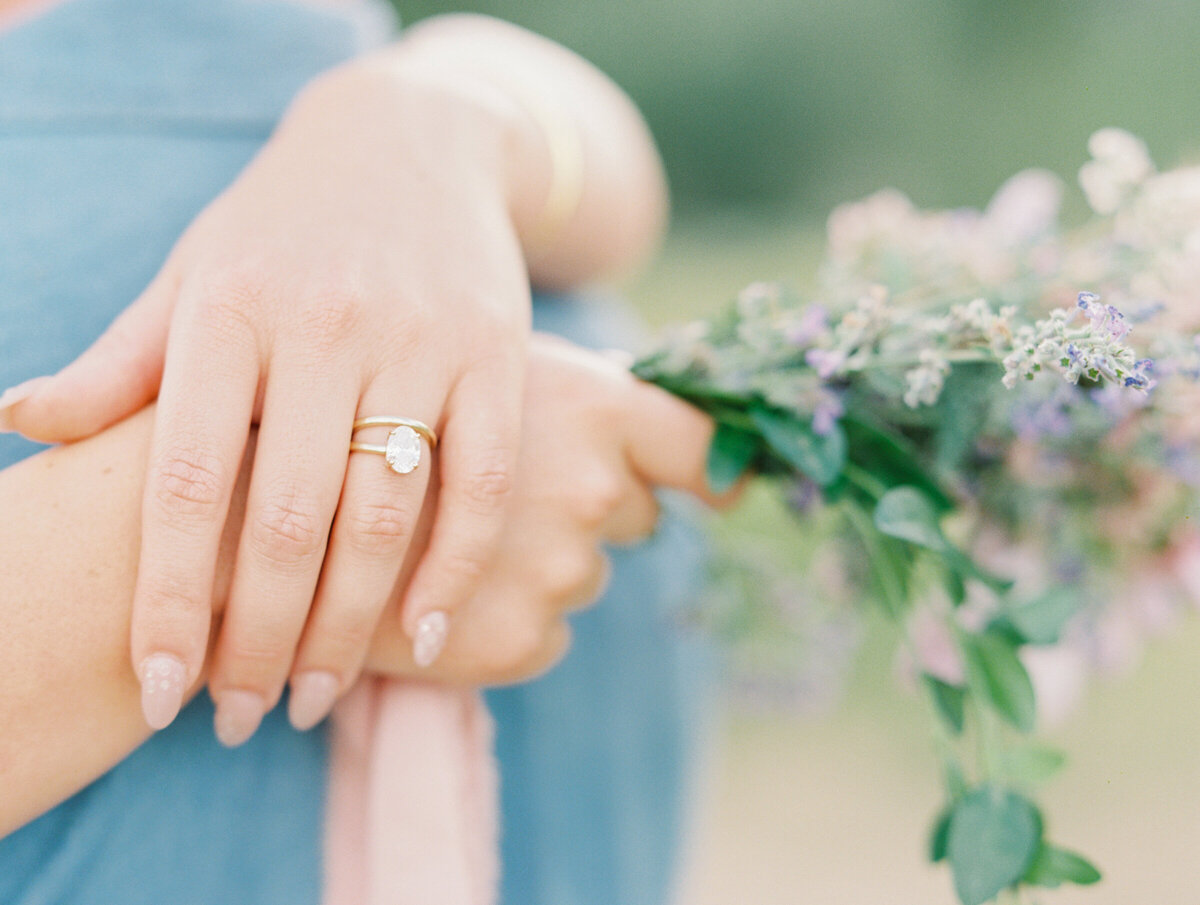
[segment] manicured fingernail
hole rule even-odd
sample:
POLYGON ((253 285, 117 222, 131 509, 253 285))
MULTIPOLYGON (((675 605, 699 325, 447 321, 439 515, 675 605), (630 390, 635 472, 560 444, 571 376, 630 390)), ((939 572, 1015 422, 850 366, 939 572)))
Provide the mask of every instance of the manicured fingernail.
POLYGON ((170 654, 156 653, 145 658, 140 664, 138 675, 142 691, 141 700, 144 717, 148 725, 155 730, 163 729, 173 721, 181 708, 186 687, 186 667, 178 657, 170 654))
POLYGON ((445 612, 433 611, 424 616, 418 621, 414 638, 413 651, 414 663, 421 668, 427 668, 435 661, 445 646, 448 630, 448 618, 445 612))
POLYGON ((214 725, 218 740, 227 747, 235 747, 247 741, 256 731, 265 713, 265 703, 262 696, 254 692, 243 690, 230 690, 221 693, 217 698, 214 725))
POLYGON ((11 420, 10 411, 12 407, 28 398, 51 379, 50 377, 37 377, 5 390, 0 396, 0 432, 12 432, 14 428, 11 420))
POLYGON ((305 731, 314 727, 326 717, 335 703, 339 689, 339 683, 336 676, 326 671, 313 670, 300 673, 292 678, 288 709, 289 720, 295 729, 305 731))

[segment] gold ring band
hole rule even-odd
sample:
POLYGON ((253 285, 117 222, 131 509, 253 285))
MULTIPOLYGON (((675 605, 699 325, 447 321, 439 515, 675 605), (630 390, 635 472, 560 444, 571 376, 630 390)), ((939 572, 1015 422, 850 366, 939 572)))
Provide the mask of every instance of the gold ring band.
POLYGON ((436 448, 438 441, 436 433, 426 424, 418 420, 398 417, 382 416, 375 416, 356 420, 353 424, 353 432, 372 426, 401 427, 407 427, 423 437, 432 449, 436 448))
POLYGON ((438 441, 436 433, 424 423, 414 419, 386 416, 375 416, 356 420, 353 424, 352 434, 369 427, 392 427, 385 445, 363 443, 351 440, 350 452, 365 452, 384 456, 389 467, 395 472, 401 474, 411 473, 419 466, 421 459, 421 438, 427 442, 431 451, 436 448, 438 441))

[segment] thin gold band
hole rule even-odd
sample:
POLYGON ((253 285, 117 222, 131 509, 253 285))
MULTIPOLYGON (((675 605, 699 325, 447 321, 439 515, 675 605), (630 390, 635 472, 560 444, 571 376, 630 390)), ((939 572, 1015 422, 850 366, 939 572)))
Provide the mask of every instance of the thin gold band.
MULTIPOLYGON (((433 450, 438 446, 438 435, 426 424, 418 420, 399 417, 383 416, 374 416, 356 420, 353 424, 353 433, 368 427, 378 426, 389 427, 407 427, 423 437, 433 450)), ((358 451, 384 453, 386 447, 352 442, 351 451, 358 451)))

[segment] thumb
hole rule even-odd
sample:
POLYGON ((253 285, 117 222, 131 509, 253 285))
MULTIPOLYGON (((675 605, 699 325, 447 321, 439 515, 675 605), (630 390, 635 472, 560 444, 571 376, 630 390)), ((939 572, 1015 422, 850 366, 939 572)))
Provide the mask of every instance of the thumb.
POLYGON ((140 297, 116 318, 107 330, 79 357, 54 376, 29 383, 29 393, 15 394, 19 397, 4 415, 5 425, 31 439, 47 442, 66 442, 90 436, 142 408, 156 396, 161 379, 168 329, 175 302, 177 281, 162 271, 140 297))
POLYGON ((689 492, 712 505, 721 506, 728 504, 737 496, 737 489, 721 494, 714 493, 707 481, 707 459, 714 432, 714 421, 700 410, 655 386, 638 380, 625 421, 625 446, 634 470, 650 483, 689 492))

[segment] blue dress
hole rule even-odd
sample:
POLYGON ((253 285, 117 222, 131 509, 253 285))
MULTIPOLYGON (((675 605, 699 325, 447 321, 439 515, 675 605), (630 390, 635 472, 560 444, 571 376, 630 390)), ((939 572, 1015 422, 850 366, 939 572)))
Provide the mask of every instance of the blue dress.
MULTIPOLYGON (((150 280, 182 229, 249 161, 302 83, 384 37, 386 29, 365 27, 363 17, 268 0, 70 0, 0 35, 0 387, 55 370, 76 357, 150 280)), ((564 665, 537 683, 492 693, 503 784, 505 903, 521 905, 657 905, 667 899, 685 779, 686 748, 705 665, 703 649, 676 626, 693 593, 700 547, 683 521, 669 518, 650 544, 615 555, 614 579, 605 602, 576 618, 576 647, 564 665)), ((277 708, 249 744, 229 752, 213 741, 211 702, 202 695, 175 722, 78 794, 0 841, 0 902, 4 905, 228 905, 318 905, 321 888, 321 840, 328 751, 322 729, 297 734, 277 708)), ((537 299, 535 324, 583 343, 614 345, 629 337, 629 317, 614 304, 574 299, 537 299)), ((0 436, 0 468, 37 449, 13 436, 0 436)))

